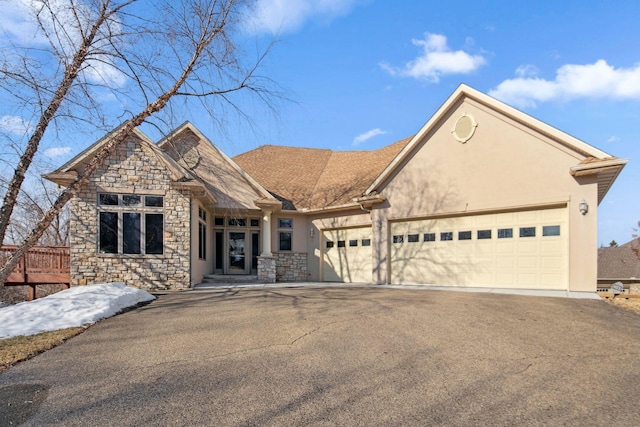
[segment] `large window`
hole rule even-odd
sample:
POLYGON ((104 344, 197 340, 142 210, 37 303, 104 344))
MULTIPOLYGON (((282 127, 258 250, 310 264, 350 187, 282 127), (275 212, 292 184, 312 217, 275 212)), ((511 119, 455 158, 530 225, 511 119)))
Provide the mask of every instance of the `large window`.
POLYGON ((99 219, 99 234, 98 249, 100 253, 117 254, 163 254, 164 221, 163 208, 164 203, 163 196, 136 195, 126 194, 100 193, 98 197, 99 219))

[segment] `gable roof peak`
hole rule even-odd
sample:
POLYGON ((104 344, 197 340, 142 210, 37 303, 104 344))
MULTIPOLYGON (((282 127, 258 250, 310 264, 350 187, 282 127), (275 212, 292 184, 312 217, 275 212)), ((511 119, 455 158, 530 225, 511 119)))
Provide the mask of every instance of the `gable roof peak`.
MULTIPOLYGON (((420 129, 404 148, 388 166, 375 180, 364 193, 369 194, 376 189, 397 170, 404 160, 413 153, 424 139, 447 115, 451 111, 459 105, 460 100, 466 97, 494 110, 507 117, 551 139, 575 152, 584 158, 591 157, 601 160, 614 157, 607 153, 545 123, 523 112, 465 84, 461 83, 420 129)), ((607 187, 612 183, 612 180, 607 187)))

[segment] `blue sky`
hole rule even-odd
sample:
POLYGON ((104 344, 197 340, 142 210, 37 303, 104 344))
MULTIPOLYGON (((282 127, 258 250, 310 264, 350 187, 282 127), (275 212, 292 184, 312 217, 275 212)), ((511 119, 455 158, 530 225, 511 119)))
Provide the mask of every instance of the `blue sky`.
MULTIPOLYGON (((247 47, 264 46, 275 37, 277 41, 260 72, 278 83, 292 102, 279 102, 277 117, 249 99, 242 107, 253 117, 254 127, 230 117, 224 128, 195 109, 183 109, 178 121, 190 119, 206 136, 232 156, 264 144, 290 145, 349 150, 376 149, 416 133, 461 82, 498 98, 547 123, 613 155, 630 160, 599 208, 599 242, 604 245, 615 239, 619 243, 629 241, 640 216, 640 51, 640 1, 470 1, 442 2, 374 0, 264 0, 251 12, 240 43, 247 47)), ((66 143, 61 138, 48 140, 44 148, 52 150, 49 163, 56 167, 84 148, 84 142, 66 143)), ((7 129, 14 115, 0 116, 0 127, 7 129)))

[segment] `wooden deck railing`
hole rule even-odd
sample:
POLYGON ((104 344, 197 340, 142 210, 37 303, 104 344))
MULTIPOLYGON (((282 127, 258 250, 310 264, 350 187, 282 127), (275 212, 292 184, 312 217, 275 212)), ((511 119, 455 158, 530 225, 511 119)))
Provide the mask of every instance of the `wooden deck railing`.
MULTIPOLYGON (((23 285, 29 286, 29 300, 35 299, 36 295, 36 286, 46 284, 63 284, 69 287, 70 283, 70 254, 69 247, 51 246, 37 246, 30 249, 21 259, 19 263, 4 284, 8 286, 23 285)), ((11 256, 18 246, 8 245, 4 245, 0 247, 0 266, 11 256)))

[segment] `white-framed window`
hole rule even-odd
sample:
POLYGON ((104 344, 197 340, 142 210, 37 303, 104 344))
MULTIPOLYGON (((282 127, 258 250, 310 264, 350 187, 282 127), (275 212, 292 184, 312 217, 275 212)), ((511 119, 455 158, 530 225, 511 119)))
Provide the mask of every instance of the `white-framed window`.
POLYGON ((198 257, 202 260, 206 260, 207 254, 207 212, 203 208, 199 206, 198 209, 198 257))
POLYGON ((163 254, 164 220, 163 208, 164 196, 130 194, 98 193, 98 252, 105 254, 156 255, 163 254))

